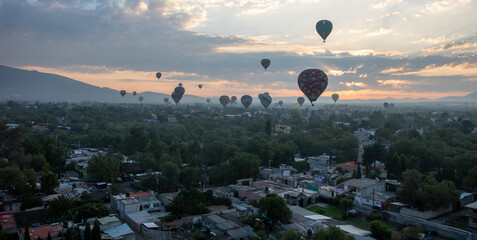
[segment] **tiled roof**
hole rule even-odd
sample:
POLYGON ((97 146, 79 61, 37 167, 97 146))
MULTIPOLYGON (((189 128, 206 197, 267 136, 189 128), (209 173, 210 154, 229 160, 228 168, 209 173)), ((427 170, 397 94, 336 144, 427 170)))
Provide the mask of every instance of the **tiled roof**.
MULTIPOLYGON (((48 236, 49 232, 51 237, 57 237, 60 232, 62 231, 63 227, 61 224, 52 224, 50 225, 44 225, 42 226, 29 228, 30 238, 31 239, 33 240, 38 239, 46 239, 48 236)), ((25 232, 25 231, 24 227, 21 229, 23 236, 25 232)))
POLYGON ((0 224, 2 224, 4 230, 15 229, 16 229, 16 225, 13 213, 11 212, 13 211, 6 211, 4 212, 0 212, 0 224))

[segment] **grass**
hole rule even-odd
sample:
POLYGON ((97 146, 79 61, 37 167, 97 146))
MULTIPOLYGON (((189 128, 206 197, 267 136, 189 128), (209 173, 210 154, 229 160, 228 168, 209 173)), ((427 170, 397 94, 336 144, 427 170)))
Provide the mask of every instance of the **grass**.
POLYGON ((335 206, 330 205, 326 207, 314 206, 307 208, 307 210, 327 216, 337 219, 341 220, 343 215, 346 212, 341 209, 335 206))
POLYGON ((345 222, 350 224, 354 226, 362 229, 369 230, 369 224, 365 219, 358 217, 349 217, 345 222))

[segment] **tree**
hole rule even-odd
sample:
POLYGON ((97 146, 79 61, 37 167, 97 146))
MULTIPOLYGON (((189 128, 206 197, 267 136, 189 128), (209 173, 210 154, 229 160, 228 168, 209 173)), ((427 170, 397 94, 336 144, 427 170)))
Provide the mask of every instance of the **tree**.
POLYGON ((42 174, 40 178, 41 186, 41 190, 46 194, 51 194, 58 183, 58 180, 56 174, 55 174, 52 172, 51 172, 49 163, 45 163, 42 168, 42 174))
POLYGON ((313 237, 316 240, 352 240, 356 239, 353 236, 347 235, 337 227, 335 226, 329 226, 327 229, 323 228, 319 228, 315 233, 313 237))
POLYGON ((348 213, 349 207, 350 209, 353 205, 353 199, 350 197, 344 197, 340 199, 339 205, 344 209, 346 213, 346 217, 348 217, 348 213))
POLYGON ((234 155, 230 161, 231 168, 232 172, 228 173, 232 175, 234 179, 255 178, 257 178, 259 174, 260 159, 255 154, 245 153, 238 153, 234 155))
POLYGON ((388 230, 388 226, 384 223, 378 220, 375 220, 370 223, 371 236, 376 239, 379 240, 386 240, 391 239, 391 236, 392 234, 390 230, 388 230))
POLYGON ((287 222, 291 220, 292 214, 291 210, 288 207, 284 199, 276 194, 272 193, 273 194, 267 194, 267 196, 260 199, 258 206, 261 212, 265 214, 266 218, 271 221, 271 222, 274 227, 279 221, 287 222))
POLYGON ((179 178, 180 170, 178 166, 174 163, 169 161, 165 161, 161 166, 161 168, 163 188, 166 189, 174 191, 177 187, 179 182, 179 178))
POLYGON ((287 229, 282 233, 280 238, 278 239, 281 240, 300 240, 304 237, 302 235, 296 232, 292 229, 287 229))
POLYGON ((16 194, 26 194, 32 191, 36 186, 36 177, 34 171, 31 169, 25 169, 21 171, 17 164, 0 169, 0 188, 7 189, 11 191, 16 194))
POLYGON ((87 172, 91 177, 94 181, 101 182, 101 181, 112 182, 119 175, 120 163, 120 156, 118 155, 108 154, 104 155, 100 153, 100 154, 93 156, 88 164, 87 172))
POLYGON ((474 167, 468 170, 468 174, 464 179, 464 186, 468 189, 474 192, 477 191, 477 166, 474 166, 474 167))
POLYGON ((179 180, 180 182, 184 187, 185 188, 189 188, 195 186, 197 186, 201 180, 201 174, 199 169, 191 167, 186 167, 180 171, 180 176, 179 180))
POLYGON ((73 215, 71 212, 73 206, 73 202, 68 196, 64 195, 59 195, 58 197, 52 200, 49 204, 47 216, 50 218, 54 219, 54 221, 60 221, 68 219, 70 219, 73 215))
POLYGON ((94 224, 91 234, 91 240, 101 240, 101 232, 100 228, 99 223, 98 221, 95 221, 94 224))
POLYGON ((85 227, 84 236, 84 240, 91 240, 91 230, 90 223, 88 222, 86 222, 85 227))
POLYGON ((297 169, 298 172, 306 172, 310 170, 310 164, 308 162, 304 161, 299 161, 301 162, 295 162, 294 164, 294 168, 297 169))
POLYGON ((24 236, 24 240, 31 240, 30 236, 29 235, 29 229, 28 224, 25 228, 24 236))
POLYGON ((388 176, 392 176, 389 178, 396 179, 400 179, 401 177, 401 167, 402 169, 401 159, 397 152, 393 152, 395 153, 389 158, 388 159, 385 164, 388 172, 388 176))
POLYGON ((271 134, 271 132, 272 128, 270 119, 267 119, 265 126, 265 133, 270 136, 271 134))
MULTIPOLYGON (((52 238, 50 232, 48 232, 47 240, 52 240, 52 238)), ((80 240, 82 239, 77 239, 80 240)))

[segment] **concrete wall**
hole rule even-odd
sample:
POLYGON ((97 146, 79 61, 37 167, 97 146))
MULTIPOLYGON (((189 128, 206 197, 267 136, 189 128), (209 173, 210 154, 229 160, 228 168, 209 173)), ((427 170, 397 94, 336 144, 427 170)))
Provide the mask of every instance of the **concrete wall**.
POLYGON ((452 211, 452 209, 451 207, 444 209, 443 209, 436 211, 425 211, 425 212, 414 210, 409 208, 403 207, 400 211, 401 214, 403 214, 419 218, 425 219, 427 220, 452 211))

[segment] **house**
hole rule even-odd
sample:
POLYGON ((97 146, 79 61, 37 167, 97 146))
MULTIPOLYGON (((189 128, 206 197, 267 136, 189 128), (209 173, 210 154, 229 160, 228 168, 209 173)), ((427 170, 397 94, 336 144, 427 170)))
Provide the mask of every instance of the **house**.
POLYGON ((468 223, 470 227, 477 228, 477 201, 474 202, 466 205, 465 204, 465 208, 469 209, 468 210, 468 223))
MULTIPOLYGON (((337 188, 342 188, 346 192, 353 194, 355 197, 355 203, 367 205, 372 206, 377 206, 381 207, 381 201, 378 201, 379 203, 371 201, 378 199, 381 193, 385 192, 385 181, 380 181, 373 179, 363 178, 361 179, 351 179, 340 184, 337 188)), ((384 199, 379 199, 382 200, 384 199)))
POLYGON ((136 239, 134 231, 125 223, 120 225, 107 229, 103 231, 105 234, 101 236, 101 239, 106 239, 125 240, 134 240, 136 239))
POLYGON ((0 229, 8 233, 15 233, 16 231, 16 224, 14 216, 12 211, 6 211, 4 212, 0 212, 0 229))
POLYGON ((106 217, 95 219, 99 222, 100 226, 100 230, 102 231, 106 229, 111 229, 109 228, 115 227, 121 225, 121 221, 115 216, 113 215, 111 215, 106 217))
POLYGON ((473 202, 474 202, 474 197, 473 193, 471 193, 463 192, 462 194, 461 192, 460 199, 460 207, 464 207, 464 206, 473 202))
POLYGON ((202 225, 210 230, 211 235, 219 239, 221 238, 226 239, 248 239, 254 237, 258 237, 250 226, 242 224, 240 221, 232 216, 225 214, 211 214, 203 216, 202 225))
MULTIPOLYGON (((347 162, 336 164, 336 168, 339 168, 347 172, 351 173, 355 171, 357 171, 358 165, 359 164, 355 161, 349 161, 351 162, 347 162)), ((362 174, 362 176, 365 176, 366 174, 366 166, 365 166, 361 164, 360 166, 362 174)))
MULTIPOLYGON (((56 224, 45 225, 34 227, 29 228, 29 235, 31 240, 36 240, 47 239, 49 233, 53 240, 58 239, 58 238, 61 232, 62 234, 63 228, 62 224, 54 223, 56 224)), ((21 235, 19 240, 24 240, 25 233, 25 229, 23 227, 20 231, 21 235)))

